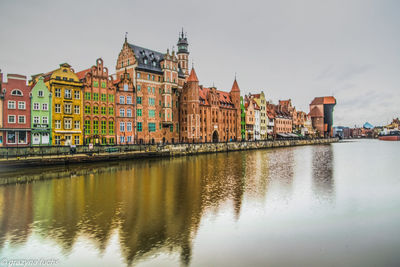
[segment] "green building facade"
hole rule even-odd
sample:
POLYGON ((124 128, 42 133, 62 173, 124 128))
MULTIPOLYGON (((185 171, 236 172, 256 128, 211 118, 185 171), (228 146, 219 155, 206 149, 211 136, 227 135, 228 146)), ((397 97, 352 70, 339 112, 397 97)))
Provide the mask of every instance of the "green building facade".
POLYGON ((242 140, 246 140, 246 134, 245 130, 246 126, 246 112, 245 110, 243 97, 241 95, 240 100, 241 116, 241 134, 242 140))
POLYGON ((36 83, 31 91, 31 135, 32 133, 31 142, 31 146, 47 146, 51 145, 51 120, 51 112, 52 108, 51 101, 52 98, 51 93, 45 84, 43 77, 39 77, 36 83))

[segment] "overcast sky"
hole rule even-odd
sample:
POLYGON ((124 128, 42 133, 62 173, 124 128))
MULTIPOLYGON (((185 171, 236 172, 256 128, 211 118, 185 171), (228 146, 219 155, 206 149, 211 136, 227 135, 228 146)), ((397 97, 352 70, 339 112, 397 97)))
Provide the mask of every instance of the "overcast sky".
POLYGON ((315 96, 335 95, 337 102, 334 114, 334 125, 359 126, 368 121, 374 125, 384 125, 400 114, 400 1, 380 0, 342 0, 329 1, 314 0, 252 1, 212 0, 192 1, 188 0, 156 1, 14 1, 0 0, 0 34, 1 38, 0 67, 3 73, 17 73, 29 76, 57 68, 60 63, 67 62, 77 71, 90 67, 101 56, 110 72, 115 74, 115 64, 127 31, 129 42, 162 52, 175 46, 182 26, 188 37, 190 54, 190 65, 193 61, 201 85, 207 86, 214 84, 220 90, 230 90, 236 73, 242 95, 249 92, 256 93, 262 90, 275 104, 280 99, 291 99, 298 110, 309 111, 309 104, 315 96))

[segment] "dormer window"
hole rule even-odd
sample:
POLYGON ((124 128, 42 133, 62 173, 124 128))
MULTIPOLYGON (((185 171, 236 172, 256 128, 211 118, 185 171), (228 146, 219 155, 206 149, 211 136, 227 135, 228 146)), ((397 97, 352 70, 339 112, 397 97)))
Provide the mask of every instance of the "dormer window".
POLYGON ((21 92, 19 89, 14 89, 13 91, 12 89, 11 95, 16 96, 23 96, 22 90, 21 92))
POLYGON ((156 61, 153 61, 152 64, 155 68, 156 66, 156 61))
POLYGON ((147 58, 144 59, 144 64, 147 64, 148 62, 147 58))

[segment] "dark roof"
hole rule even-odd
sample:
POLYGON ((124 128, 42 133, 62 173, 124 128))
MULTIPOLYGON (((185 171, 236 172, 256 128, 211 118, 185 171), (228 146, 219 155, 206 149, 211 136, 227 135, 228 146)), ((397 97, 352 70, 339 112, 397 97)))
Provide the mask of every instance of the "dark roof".
POLYGON ((145 48, 131 44, 129 44, 129 46, 133 51, 136 57, 138 64, 138 68, 141 69, 149 71, 158 72, 162 73, 161 65, 160 63, 164 58, 164 54, 161 53, 156 51, 145 48), (145 59, 147 59, 147 64, 145 64, 145 59))

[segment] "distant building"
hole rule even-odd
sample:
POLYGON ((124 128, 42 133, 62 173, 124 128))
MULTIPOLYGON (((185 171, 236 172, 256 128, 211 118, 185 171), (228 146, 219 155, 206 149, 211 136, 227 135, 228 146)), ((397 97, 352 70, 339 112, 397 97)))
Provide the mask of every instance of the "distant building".
POLYGON ((246 140, 246 111, 243 97, 241 95, 240 99, 241 117, 241 140, 246 140))
POLYGON ((0 147, 4 146, 3 145, 3 131, 1 130, 3 127, 3 103, 4 97, 2 88, 3 76, 3 75, 0 71, 0 147))
POLYGON ((346 139, 350 138, 350 128, 348 127, 340 126, 336 126, 332 128, 333 130, 333 137, 339 137, 341 139, 346 139))
POLYGON ((2 91, 4 104, 3 109, 3 126, 1 129, 4 139, 4 146, 26 146, 30 145, 31 129, 31 111, 30 88, 27 84, 26 76, 15 74, 8 74, 7 77, 8 81, 2 83, 2 91))
POLYGON ((246 119, 246 140, 254 140, 254 133, 255 115, 255 104, 254 100, 250 99, 247 97, 245 97, 245 101, 246 119))
POLYGON ((325 136, 325 137, 333 135, 332 129, 333 121, 333 110, 336 103, 336 99, 332 96, 327 96, 325 97, 317 97, 311 102, 310 107, 310 112, 309 114, 311 117, 313 128, 315 128, 319 136, 325 136))
POLYGON ((261 93, 257 94, 251 94, 250 97, 254 99, 260 109, 260 116, 259 121, 260 119, 260 125, 259 138, 256 138, 263 140, 267 138, 267 125, 268 121, 266 107, 266 101, 264 92, 262 91, 261 93))

